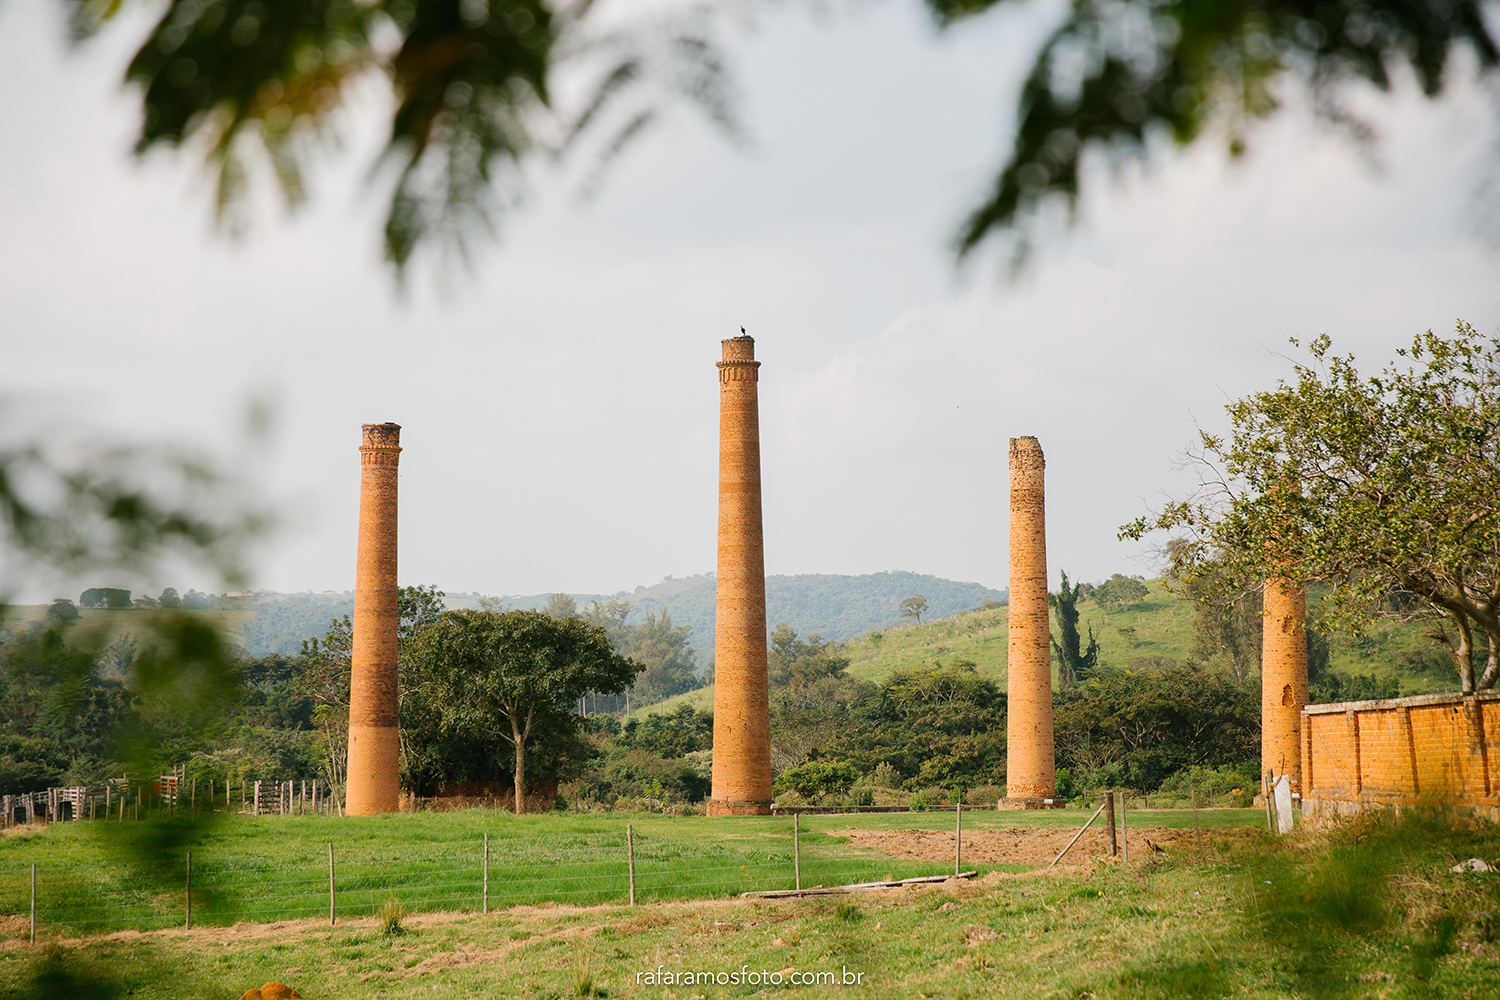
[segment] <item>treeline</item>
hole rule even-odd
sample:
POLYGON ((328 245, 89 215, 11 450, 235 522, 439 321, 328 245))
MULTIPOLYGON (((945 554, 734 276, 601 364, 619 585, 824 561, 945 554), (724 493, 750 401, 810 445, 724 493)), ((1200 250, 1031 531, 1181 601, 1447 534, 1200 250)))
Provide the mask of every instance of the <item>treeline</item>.
POLYGON ((176 588, 167 587, 157 598, 144 594, 135 596, 131 590, 116 588, 90 588, 82 592, 76 605, 64 597, 53 601, 54 614, 67 615, 78 608, 93 609, 155 609, 220 610, 226 608, 242 608, 246 606, 245 598, 205 593, 192 589, 181 595, 176 588))
MULTIPOLYGON (((1006 780, 1006 701, 1004 692, 966 659, 934 660, 919 667, 896 671, 879 685, 851 677, 842 647, 814 635, 803 638, 783 623, 773 631, 770 655, 772 757, 778 801, 785 803, 838 801, 860 804, 919 803, 956 792, 976 802, 1002 797, 1006 780)), ((1149 793, 1189 780, 1216 782, 1221 790, 1255 788, 1260 735, 1259 691, 1203 664, 1138 661, 1121 670, 1101 664, 1089 677, 1054 693, 1058 795, 1070 798, 1102 787, 1125 787, 1149 793)), ((642 722, 590 719, 592 754, 562 791, 577 809, 604 809, 653 804, 691 806, 706 795, 712 755, 712 714, 683 705, 668 715, 648 714, 642 722)))

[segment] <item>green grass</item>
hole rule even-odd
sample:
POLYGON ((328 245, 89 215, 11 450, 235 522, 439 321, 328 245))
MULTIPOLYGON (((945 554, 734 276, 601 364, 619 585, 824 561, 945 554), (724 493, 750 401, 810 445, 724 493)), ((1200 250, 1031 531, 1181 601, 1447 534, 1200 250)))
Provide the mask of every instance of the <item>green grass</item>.
MULTIPOLYGON (((288 983, 309 1000, 381 997, 632 997, 721 998, 786 992, 814 997, 1099 1000, 1325 997, 1496 999, 1500 994, 1500 946, 1482 914, 1500 911, 1500 878, 1449 873, 1456 859, 1500 856, 1500 835, 1493 827, 1456 831, 1408 819, 1398 826, 1367 826, 1327 840, 1242 838, 1209 855, 1099 863, 1059 874, 992 876, 978 882, 827 899, 778 901, 725 899, 628 905, 515 907, 490 914, 420 914, 404 918, 402 935, 383 935, 375 915, 330 927, 318 920, 67 940, 44 929, 44 944, 0 947, 0 998, 111 996, 233 998, 270 980, 288 983), (637 984, 660 967, 672 972, 853 973, 860 982, 846 987, 637 984)), ((766 822, 704 826, 716 835, 761 839, 766 822)))

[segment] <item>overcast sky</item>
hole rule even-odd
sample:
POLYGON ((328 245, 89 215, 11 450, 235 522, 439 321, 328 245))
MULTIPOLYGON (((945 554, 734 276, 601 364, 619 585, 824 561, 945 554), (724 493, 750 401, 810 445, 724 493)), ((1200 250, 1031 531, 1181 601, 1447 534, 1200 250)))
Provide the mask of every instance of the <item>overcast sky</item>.
POLYGON ((1005 150, 1017 89, 1047 10, 1022 8, 938 35, 917 0, 891 0, 817 18, 790 4, 725 32, 750 143, 739 147, 689 112, 678 113, 619 160, 593 201, 545 177, 470 277, 417 271, 410 296, 398 297, 377 253, 381 202, 364 183, 377 118, 352 114, 337 166, 314 177, 314 205, 292 219, 268 209, 240 244, 210 233, 207 186, 188 160, 129 156, 136 104, 117 87, 134 29, 128 24, 82 52, 67 52, 56 1, 14 0, 0 10, 0 333, 5 347, 0 389, 136 440, 178 437, 235 456, 248 399, 272 401, 278 419, 253 477, 284 523, 258 550, 254 585, 287 591, 353 587, 361 422, 402 424, 400 580, 489 593, 610 592, 715 568, 718 341, 748 327, 760 358, 767 573, 859 573, 899 568, 1002 587, 1007 584, 1007 438, 1036 434, 1046 454, 1050 579, 1152 571, 1140 545, 1115 541, 1117 526, 1190 484, 1176 465, 1197 424, 1222 429, 1224 403, 1288 374, 1287 338, 1323 334, 1375 367, 1422 329, 1450 330, 1460 316, 1488 334, 1500 330, 1496 197, 1481 188, 1496 159, 1495 104, 1462 72, 1449 98, 1428 103, 1407 82, 1374 108, 1379 168, 1295 107, 1253 135, 1252 153, 1237 164, 1207 146, 1116 177, 1094 164, 1078 228, 1047 243, 1020 284, 1001 282, 995 257, 955 265, 949 240, 1005 150))

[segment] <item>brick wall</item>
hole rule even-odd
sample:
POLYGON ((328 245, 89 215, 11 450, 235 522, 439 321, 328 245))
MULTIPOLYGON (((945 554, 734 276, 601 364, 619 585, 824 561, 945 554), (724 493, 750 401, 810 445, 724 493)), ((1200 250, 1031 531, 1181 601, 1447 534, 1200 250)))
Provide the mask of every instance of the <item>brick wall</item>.
POLYGON ((1500 823, 1500 707, 1500 690, 1469 695, 1449 694, 1415 696, 1407 698, 1308 706, 1302 712, 1303 812, 1312 821, 1371 807, 1433 805, 1470 810, 1500 823))

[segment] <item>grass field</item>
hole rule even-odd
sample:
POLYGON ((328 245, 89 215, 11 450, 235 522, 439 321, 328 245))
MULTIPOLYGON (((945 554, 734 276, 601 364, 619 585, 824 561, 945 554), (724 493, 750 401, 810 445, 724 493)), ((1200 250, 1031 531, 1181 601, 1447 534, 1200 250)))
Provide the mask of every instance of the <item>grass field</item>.
MULTIPOLYGON (((704 998, 789 993, 808 996, 893 997, 1141 998, 1442 997, 1494 1000, 1500 993, 1500 952, 1493 915, 1500 911, 1500 880, 1495 873, 1451 873, 1455 861, 1500 854, 1496 830, 1453 830, 1409 818, 1399 827, 1370 826, 1325 840, 1300 834, 1279 843, 1247 830, 1210 848, 1043 872, 993 873, 975 881, 834 898, 779 901, 729 899, 655 900, 633 908, 619 900, 588 906, 551 903, 505 907, 487 915, 449 910, 406 917, 392 934, 373 916, 347 916, 329 928, 325 913, 305 920, 79 937, 46 929, 34 948, 15 936, 0 945, 0 997, 234 997, 271 979, 293 985, 304 998, 566 996, 704 998), (658 970, 694 974, 694 984, 651 982, 658 970), (762 982, 705 982, 696 977, 749 973, 762 982), (813 985, 793 985, 792 975, 832 978, 813 985)), ((208 834, 215 847, 315 853, 328 829, 342 825, 346 844, 395 853, 453 841, 452 832, 508 831, 530 851, 559 838, 610 836, 615 819, 447 814, 301 826, 285 821, 235 821, 208 834)), ((637 817, 638 843, 670 838, 694 857, 718 845, 726 857, 773 857, 785 844, 786 820, 637 817)), ((108 853, 97 838, 56 827, 39 836, 6 838, 0 861, 6 871, 36 855, 80 864, 108 853)), ((946 824, 952 814, 886 814, 809 820, 818 829, 946 824)), ((973 815, 974 828, 1077 824, 1082 814, 1073 812, 973 815)), ((856 853, 814 828, 804 840, 804 854, 851 860, 856 853)), ((1225 811, 1199 819, 1230 826, 1256 820, 1254 810, 1225 811)), ((1179 825, 1182 814, 1134 814, 1134 821, 1179 825)), ((890 868, 894 860, 865 857, 872 868, 890 868)))

